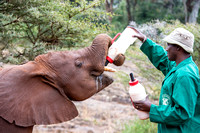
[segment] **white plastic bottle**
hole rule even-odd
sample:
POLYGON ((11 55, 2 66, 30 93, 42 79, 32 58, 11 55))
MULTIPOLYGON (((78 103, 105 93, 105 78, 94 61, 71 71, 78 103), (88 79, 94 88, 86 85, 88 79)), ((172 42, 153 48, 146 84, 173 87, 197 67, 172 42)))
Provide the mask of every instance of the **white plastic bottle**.
POLYGON ((113 38, 112 43, 113 43, 110 47, 108 51, 108 56, 106 58, 109 63, 113 63, 114 58, 119 54, 124 54, 129 46, 134 43, 134 41, 138 38, 134 37, 131 37, 136 34, 135 30, 130 26, 127 26, 125 30, 121 33, 119 33, 113 38), (113 41, 119 36, 120 34, 120 36, 116 42, 113 41))
MULTIPOLYGON (((132 73, 130 73, 131 81, 130 79, 129 85, 130 85, 129 89, 129 93, 130 97, 133 102, 145 100, 145 99, 147 95, 145 89, 139 82, 136 78, 135 80, 132 73)), ((142 111, 136 110, 138 112, 136 112, 139 118, 139 119, 144 120, 149 118, 149 112, 142 111)))

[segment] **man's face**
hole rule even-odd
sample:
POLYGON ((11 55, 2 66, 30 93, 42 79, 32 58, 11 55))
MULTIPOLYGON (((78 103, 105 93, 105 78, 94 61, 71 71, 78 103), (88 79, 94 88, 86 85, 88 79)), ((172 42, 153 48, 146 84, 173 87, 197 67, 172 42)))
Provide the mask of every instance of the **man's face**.
POLYGON ((167 43, 167 49, 166 47, 167 55, 170 61, 175 61, 177 57, 178 51, 177 50, 178 46, 174 44, 167 43))

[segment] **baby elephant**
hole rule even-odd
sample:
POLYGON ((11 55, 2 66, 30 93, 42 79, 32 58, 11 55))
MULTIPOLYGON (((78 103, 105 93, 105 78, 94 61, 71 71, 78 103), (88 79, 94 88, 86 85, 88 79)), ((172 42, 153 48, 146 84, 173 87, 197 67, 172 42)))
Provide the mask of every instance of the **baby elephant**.
MULTIPOLYGON (((105 88, 113 82, 112 78, 109 77, 104 74, 104 67, 109 46, 111 45, 111 38, 105 34, 99 34, 93 41, 91 46, 75 51, 66 51, 52 52, 37 56, 34 60, 22 65, 12 66, 12 67, 0 69, 0 133, 31 133, 34 125, 44 125, 60 123, 65 121, 69 121, 78 115, 78 111, 72 101, 81 101, 86 99, 105 88)), ((114 62, 115 65, 123 64, 125 57, 120 54, 114 62)))

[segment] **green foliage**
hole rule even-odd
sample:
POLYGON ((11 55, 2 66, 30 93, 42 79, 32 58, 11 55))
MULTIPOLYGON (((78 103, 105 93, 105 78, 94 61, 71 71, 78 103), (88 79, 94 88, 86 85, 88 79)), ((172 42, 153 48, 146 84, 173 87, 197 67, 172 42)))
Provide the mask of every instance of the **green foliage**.
POLYGON ((7 29, 14 34, 14 37, 25 38, 34 44, 38 41, 42 41, 48 43, 55 44, 57 43, 65 45, 76 45, 73 43, 82 43, 83 39, 91 36, 101 31, 98 30, 105 30, 105 25, 93 21, 100 19, 105 19, 105 15, 102 11, 94 10, 93 6, 94 7, 98 5, 100 1, 96 1, 89 3, 85 0, 77 2, 73 2, 67 1, 63 2, 62 0, 55 0, 45 1, 37 0, 26 2, 26 0, 22 3, 17 3, 13 4, 9 3, 3 3, 2 7, 4 12, 2 13, 4 17, 2 24, 2 28, 7 29))
POLYGON ((2 59, 1 59, 4 63, 19 64, 24 63, 30 60, 31 60, 35 59, 33 58, 40 54, 46 53, 47 51, 45 44, 41 42, 38 42, 34 45, 24 45, 25 42, 21 42, 23 43, 17 43, 19 44, 13 43, 9 45, 9 50, 7 49, 3 50, 2 53, 2 59), (7 55, 3 54, 4 52, 5 50, 7 53, 7 55))
POLYGON ((128 84, 130 80, 129 75, 122 71, 118 71, 116 72, 115 73, 116 77, 118 78, 116 82, 122 83, 124 86, 124 88, 126 88, 130 85, 128 84))
POLYGON ((123 30, 130 22, 128 22, 127 11, 127 6, 131 7, 130 8, 132 20, 138 24, 142 24, 147 23, 153 20, 166 20, 164 21, 170 20, 174 20, 178 19, 182 22, 186 21, 184 19, 184 8, 183 4, 181 0, 173 0, 173 2, 168 0, 163 1, 159 0, 156 0, 152 2, 152 0, 145 0, 139 1, 133 0, 129 0, 131 4, 129 5, 127 5, 126 0, 118 0, 117 3, 118 1, 117 5, 116 2, 113 9, 114 11, 114 15, 112 21, 113 26, 112 30, 116 30, 114 31, 119 32, 123 30))
MULTIPOLYGON (((50 48, 46 45, 56 45, 61 48, 78 46, 82 46, 89 45, 91 41, 97 34, 106 32, 108 27, 105 20, 106 20, 107 14, 103 11, 96 7, 103 1, 98 0, 96 1, 76 0, 72 2, 68 0, 47 0, 49 1, 41 0, 20 0, 18 1, 9 1, 11 2, 1 1, 0 4, 0 19, 1 17, 0 26, 0 32, 1 45, 4 45, 4 48, 9 47, 14 44, 17 45, 22 42, 26 42, 26 44, 23 44, 23 47, 29 47, 30 49, 26 48, 27 52, 36 52, 32 48, 38 47, 38 44, 42 44, 44 49, 50 48)), ((40 52, 32 53, 28 55, 29 59, 35 58, 29 56, 31 55, 35 56, 39 53, 42 53, 43 50, 41 48, 40 52)))
POLYGON ((137 4, 134 15, 134 19, 138 24, 150 22, 150 21, 159 19, 160 20, 173 20, 178 19, 183 22, 184 22, 184 10, 182 2, 180 1, 175 0, 173 4, 170 7, 170 1, 157 1, 153 2, 149 0, 145 0, 147 1, 142 1, 137 4))
POLYGON ((120 1, 118 5, 116 5, 116 7, 114 9, 114 14, 112 20, 111 33, 110 33, 113 38, 116 34, 117 33, 122 32, 127 25, 128 25, 128 21, 126 8, 126 2, 123 0, 121 2, 120 1))
POLYGON ((132 121, 126 124, 125 123, 124 130, 123 129, 122 133, 157 133, 157 124, 150 122, 148 118, 148 120, 141 120, 137 119, 139 120, 132 121))
POLYGON ((151 20, 160 19, 162 16, 163 9, 161 8, 160 7, 162 3, 153 3, 149 1, 145 2, 147 1, 143 2, 141 2, 137 5, 135 15, 135 19, 137 23, 145 23, 151 21, 151 20), (144 7, 142 8, 139 7, 144 7), (158 15, 155 15, 156 14, 158 15))

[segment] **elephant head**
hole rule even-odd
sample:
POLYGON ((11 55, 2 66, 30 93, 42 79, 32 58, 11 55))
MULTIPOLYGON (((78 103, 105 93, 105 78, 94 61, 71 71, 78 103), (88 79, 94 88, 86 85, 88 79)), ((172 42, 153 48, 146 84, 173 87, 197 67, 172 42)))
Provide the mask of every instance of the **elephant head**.
MULTIPOLYGON (((29 126, 37 124, 52 124, 70 120, 78 115, 78 111, 72 101, 78 101, 85 100, 106 87, 113 82, 112 78, 103 74, 108 49, 111 44, 111 39, 108 35, 104 34, 99 34, 93 41, 91 46, 81 49, 74 51, 66 51, 50 52, 46 54, 37 56, 34 61, 31 61, 23 65, 16 66, 6 69, 2 69, 0 72, 0 116, 6 120, 11 123, 15 122, 16 125, 23 126, 29 126)), ((117 58, 116 63, 119 64, 124 61, 124 58, 117 58)))
POLYGON ((103 74, 104 70, 104 65, 105 65, 108 48, 111 44, 111 38, 108 36, 104 34, 99 34, 93 41, 92 45, 86 48, 74 51, 70 51, 56 52, 48 53, 48 54, 37 57, 36 60, 40 59, 41 60, 45 60, 46 64, 52 68, 49 68, 55 70, 55 75, 51 75, 45 79, 48 82, 55 82, 58 86, 62 86, 60 91, 65 95, 71 100, 79 101, 84 100, 88 98, 101 90, 113 82, 113 80, 107 76, 103 74))

